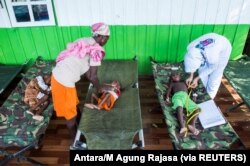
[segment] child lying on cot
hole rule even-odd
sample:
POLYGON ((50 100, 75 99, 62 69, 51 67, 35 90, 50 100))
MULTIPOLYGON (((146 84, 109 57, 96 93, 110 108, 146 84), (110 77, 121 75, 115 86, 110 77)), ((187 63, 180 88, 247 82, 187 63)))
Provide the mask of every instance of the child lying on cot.
POLYGON ((44 117, 40 115, 48 105, 49 103, 48 98, 49 100, 50 88, 50 75, 44 75, 43 77, 39 75, 40 76, 38 76, 30 81, 25 90, 24 101, 30 107, 27 113, 33 115, 33 119, 40 121, 41 121, 45 118, 44 117))
POLYGON ((115 102, 121 94, 120 87, 120 83, 118 81, 114 81, 110 84, 103 84, 106 85, 102 87, 105 87, 100 90, 101 95, 98 99, 98 96, 94 93, 92 93, 91 98, 91 103, 87 103, 86 102, 85 107, 92 109, 99 109, 97 110, 103 109, 107 111, 110 111, 114 105, 115 102), (97 105, 93 104, 94 102, 94 98, 97 102, 97 105))
POLYGON ((170 95, 173 94, 172 98, 172 102, 173 104, 172 108, 177 110, 177 118, 178 118, 181 129, 180 130, 180 134, 186 134, 184 135, 185 137, 187 133, 189 129, 194 135, 198 135, 200 131, 199 130, 195 128, 195 123, 197 120, 198 114, 200 111, 200 109, 197 104, 192 101, 189 96, 188 92, 188 88, 185 82, 181 80, 180 75, 181 74, 176 71, 172 71, 171 75, 170 76, 170 82, 166 96, 166 100, 167 104, 170 104, 170 95), (186 108, 187 116, 187 122, 184 121, 184 118, 183 109, 186 108))

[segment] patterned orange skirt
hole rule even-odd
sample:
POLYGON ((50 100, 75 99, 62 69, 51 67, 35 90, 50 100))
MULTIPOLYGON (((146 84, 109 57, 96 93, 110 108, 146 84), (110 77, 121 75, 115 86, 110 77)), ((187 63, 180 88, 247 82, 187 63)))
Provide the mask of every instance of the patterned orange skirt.
POLYGON ((59 117, 65 117, 66 120, 69 120, 73 118, 77 115, 77 105, 79 102, 76 89, 75 87, 71 88, 72 87, 66 87, 61 84, 55 80, 55 79, 52 74, 51 79, 51 90, 54 109, 56 111, 56 115, 59 117))

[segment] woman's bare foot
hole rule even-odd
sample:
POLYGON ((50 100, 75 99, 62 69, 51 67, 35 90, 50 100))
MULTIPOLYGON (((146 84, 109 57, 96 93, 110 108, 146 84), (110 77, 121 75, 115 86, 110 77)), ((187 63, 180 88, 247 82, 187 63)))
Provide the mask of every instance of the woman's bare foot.
POLYGON ((193 135, 199 135, 200 131, 193 126, 192 125, 188 125, 188 129, 190 130, 193 135))

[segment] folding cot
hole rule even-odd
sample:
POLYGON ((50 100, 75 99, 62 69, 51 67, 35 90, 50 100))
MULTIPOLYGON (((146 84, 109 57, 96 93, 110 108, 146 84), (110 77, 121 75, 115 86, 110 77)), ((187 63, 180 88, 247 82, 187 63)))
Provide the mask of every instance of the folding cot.
MULTIPOLYGON (((178 113, 169 106, 165 102, 165 95, 167 90, 167 86, 169 79, 170 74, 172 69, 178 69, 183 77, 185 76, 183 69, 183 63, 159 63, 151 59, 151 63, 155 82, 155 86, 160 104, 165 118, 166 126, 167 124, 168 133, 172 141, 174 148, 178 150, 183 149, 203 149, 201 150, 208 149, 243 149, 244 147, 240 139, 231 126, 228 122, 222 125, 213 127, 207 129, 203 129, 198 119, 196 126, 200 131, 201 130, 200 134, 196 136, 188 133, 187 137, 180 136, 179 131, 179 126, 176 114, 178 113)), ((202 84, 199 84, 196 92, 198 95, 197 103, 201 103, 201 102, 209 100, 210 98, 208 94, 205 91, 202 84)))
POLYGON ((11 82, 22 70, 24 66, 25 65, 0 65, 0 94, 4 91, 11 82))
MULTIPOLYGON (((144 140, 142 127, 141 112, 139 97, 138 81, 138 77, 137 60, 108 60, 103 62, 101 66, 98 70, 99 79, 101 83, 110 83, 114 80, 118 80, 121 84, 121 95, 115 103, 113 108, 109 111, 99 110, 91 110, 87 108, 83 109, 82 115, 75 140, 75 147, 79 147, 79 143, 84 143, 87 147, 83 149, 123 149, 140 148, 144 147, 144 140), (137 134, 139 135, 139 140, 134 140, 134 136, 137 134), (80 140, 82 134, 85 138, 84 142, 80 140)), ((90 84, 88 93, 85 101, 90 101, 90 97, 91 93, 95 90, 90 84)))
POLYGON ((250 81, 250 59, 249 57, 245 57, 241 59, 236 61, 230 61, 227 66, 224 72, 224 75, 225 77, 234 88, 240 96, 242 99, 244 101, 228 109, 228 111, 231 111, 235 109, 244 104, 248 106, 249 109, 250 107, 250 94, 249 96, 250 90, 250 85, 249 87, 250 81))
POLYGON ((34 164, 41 165, 42 164, 30 158, 26 157, 24 153, 28 150, 35 148, 37 148, 40 144, 47 128, 51 117, 53 112, 53 106, 50 101, 49 105, 46 109, 41 115, 44 116, 44 120, 40 122, 33 119, 31 115, 26 112, 28 109, 27 105, 23 101, 23 97, 25 88, 27 84, 30 80, 34 78, 38 75, 46 74, 50 74, 53 66, 53 62, 44 61, 40 58, 38 58, 32 67, 28 69, 28 70, 23 77, 16 87, 0 108, 0 155, 2 159, 0 162, 0 165, 4 165, 14 158, 17 158, 19 162, 19 160, 26 160, 34 164), (13 153, 12 147, 18 147, 13 149, 20 149, 13 153))

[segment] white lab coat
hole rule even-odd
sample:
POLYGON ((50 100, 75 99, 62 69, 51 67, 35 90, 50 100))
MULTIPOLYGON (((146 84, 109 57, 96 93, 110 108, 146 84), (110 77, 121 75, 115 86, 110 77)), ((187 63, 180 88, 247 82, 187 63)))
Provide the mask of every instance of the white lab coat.
POLYGON ((232 47, 228 39, 227 39, 223 36, 219 35, 215 33, 210 33, 204 35, 193 41, 189 44, 187 48, 187 52, 184 58, 184 61, 185 71, 189 73, 198 70, 199 76, 208 93, 212 99, 215 97, 219 88, 223 74, 223 72, 229 60, 232 48, 232 47), (197 46, 201 41, 205 41, 207 39, 211 39, 214 41, 209 44, 201 48, 197 47, 197 46))

